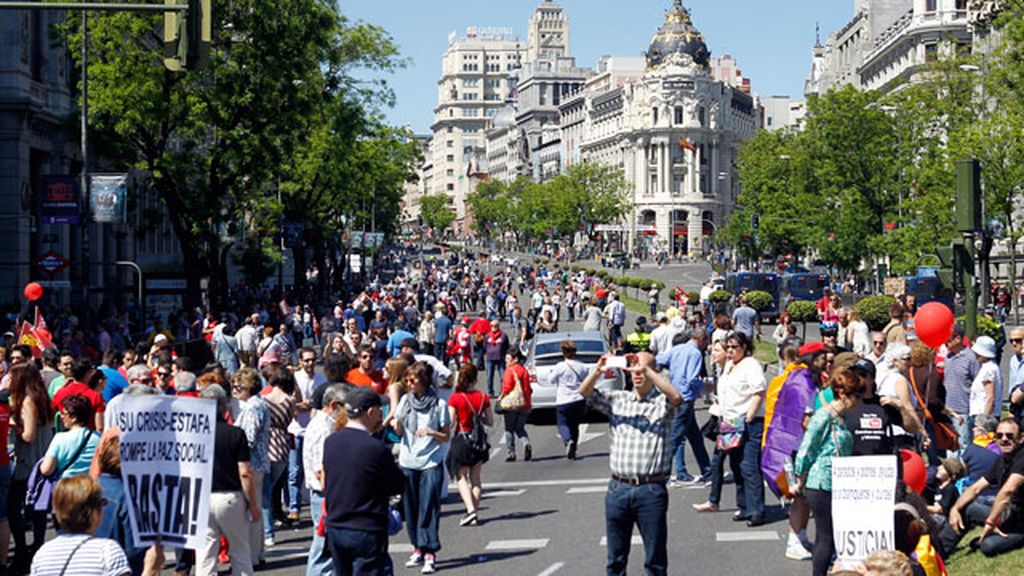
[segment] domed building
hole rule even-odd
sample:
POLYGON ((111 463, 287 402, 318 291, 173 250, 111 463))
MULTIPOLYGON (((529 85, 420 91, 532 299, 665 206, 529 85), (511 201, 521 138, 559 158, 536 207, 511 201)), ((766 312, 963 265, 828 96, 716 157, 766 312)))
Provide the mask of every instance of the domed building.
POLYGON ((760 111, 747 86, 717 73, 719 62, 712 59, 703 36, 680 0, 675 0, 651 41, 639 71, 619 70, 620 78, 609 82, 608 77, 617 74, 612 63, 599 63, 597 74, 588 82, 583 92, 562 105, 563 119, 577 117, 581 136, 578 151, 566 150, 562 156, 621 167, 632 188, 634 208, 627 221, 619 227, 605 227, 606 238, 622 246, 650 252, 664 250, 672 254, 701 254, 710 248, 710 238, 733 210, 738 192, 736 165, 739 147, 760 125, 760 111))

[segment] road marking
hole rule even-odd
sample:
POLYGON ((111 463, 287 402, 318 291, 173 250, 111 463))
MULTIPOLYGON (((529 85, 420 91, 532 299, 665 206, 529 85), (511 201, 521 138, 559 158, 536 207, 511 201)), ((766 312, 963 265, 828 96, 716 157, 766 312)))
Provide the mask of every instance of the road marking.
POLYGON ((527 491, 524 489, 520 489, 516 490, 501 490, 488 492, 488 491, 483 492, 482 497, 486 499, 491 498, 507 497, 520 496, 527 491))
MULTIPOLYGON (((510 482, 486 482, 486 488, 520 488, 558 486, 584 485, 604 483, 605 485, 609 480, 607 476, 600 478, 573 479, 559 480, 528 481, 510 482)), ((449 484, 450 489, 457 489, 457 485, 454 483, 449 484)))
POLYGON ((604 432, 590 433, 588 431, 589 427, 589 423, 585 423, 580 426, 579 434, 578 445, 582 445, 590 441, 600 437, 604 435, 604 432))
POLYGON ((411 553, 414 551, 414 547, 410 544, 389 544, 388 548, 388 552, 393 554, 396 553, 411 553))
POLYGON ((779 534, 775 531, 743 531, 739 532, 718 532, 716 535, 716 542, 733 542, 756 541, 775 541, 779 540, 779 534))
POLYGON ((569 488, 566 492, 566 494, 574 494, 597 493, 603 493, 607 492, 607 485, 600 485, 598 486, 591 486, 575 487, 569 488))
POLYGON ((550 539, 521 539, 519 540, 497 540, 489 542, 486 547, 486 550, 507 550, 530 549, 540 549, 546 547, 550 539))
MULTIPOLYGON (((630 542, 630 546, 643 545, 642 535, 635 534, 631 536, 630 542)), ((600 546, 607 547, 607 537, 603 536, 600 541, 600 546)))
POLYGON ((546 569, 537 576, 551 576, 563 567, 564 567, 565 563, 563 562, 557 562, 546 569))

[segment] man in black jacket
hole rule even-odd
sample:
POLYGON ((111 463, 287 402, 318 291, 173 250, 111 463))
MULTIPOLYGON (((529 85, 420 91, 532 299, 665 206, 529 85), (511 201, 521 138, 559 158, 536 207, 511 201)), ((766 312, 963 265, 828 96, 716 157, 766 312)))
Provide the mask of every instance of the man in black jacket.
POLYGON ((380 429, 382 421, 381 398, 371 388, 356 388, 348 394, 345 403, 348 420, 346 427, 326 438, 323 454, 323 477, 326 505, 325 528, 335 571, 339 575, 383 575, 392 573, 391 562, 388 552, 388 498, 403 491, 405 479, 385 444, 372 435, 380 429))

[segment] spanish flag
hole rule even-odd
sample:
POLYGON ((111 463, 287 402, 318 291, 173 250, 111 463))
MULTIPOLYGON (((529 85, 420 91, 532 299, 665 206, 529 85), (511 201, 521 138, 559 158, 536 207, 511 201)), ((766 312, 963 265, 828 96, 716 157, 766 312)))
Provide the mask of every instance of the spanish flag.
POLYGON ((679 141, 679 145, 680 149, 684 150, 688 150, 691 152, 696 152, 696 146, 688 139, 684 136, 685 137, 680 137, 679 141))

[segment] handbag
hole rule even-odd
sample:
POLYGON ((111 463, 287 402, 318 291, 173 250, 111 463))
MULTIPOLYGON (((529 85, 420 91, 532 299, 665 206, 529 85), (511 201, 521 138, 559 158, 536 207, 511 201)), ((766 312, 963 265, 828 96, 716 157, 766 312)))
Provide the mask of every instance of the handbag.
MULTIPOLYGON (((922 399, 915 381, 913 370, 910 373, 911 388, 917 400, 918 404, 923 410, 926 421, 931 424, 933 432, 935 447, 940 450, 953 451, 957 451, 960 449, 959 440, 959 434, 953 427, 948 418, 944 414, 941 420, 934 416, 928 407, 927 402, 922 399)), ((929 376, 929 385, 931 379, 929 376)))
MULTIPOLYGON (((45 456, 34 464, 29 476, 25 504, 35 511, 49 513, 52 509, 52 497, 55 486, 63 471, 59 468, 49 475, 42 474, 40 469, 45 456)), ((69 461, 69 466, 75 462, 81 455, 93 434, 90 429, 84 437, 78 448, 69 461)))
POLYGON ((716 441, 718 436, 719 418, 717 415, 711 415, 709 419, 701 426, 700 431, 703 437, 711 441, 716 441))
POLYGON ((525 405, 525 398, 522 391, 520 376, 513 371, 513 375, 515 382, 515 386, 511 391, 500 399, 499 405, 503 411, 513 411, 522 409, 525 405))
POLYGON ((742 443, 745 428, 742 419, 739 419, 740 425, 735 425, 726 420, 720 420, 719 425, 716 443, 717 448, 722 451, 729 451, 739 447, 742 443))

